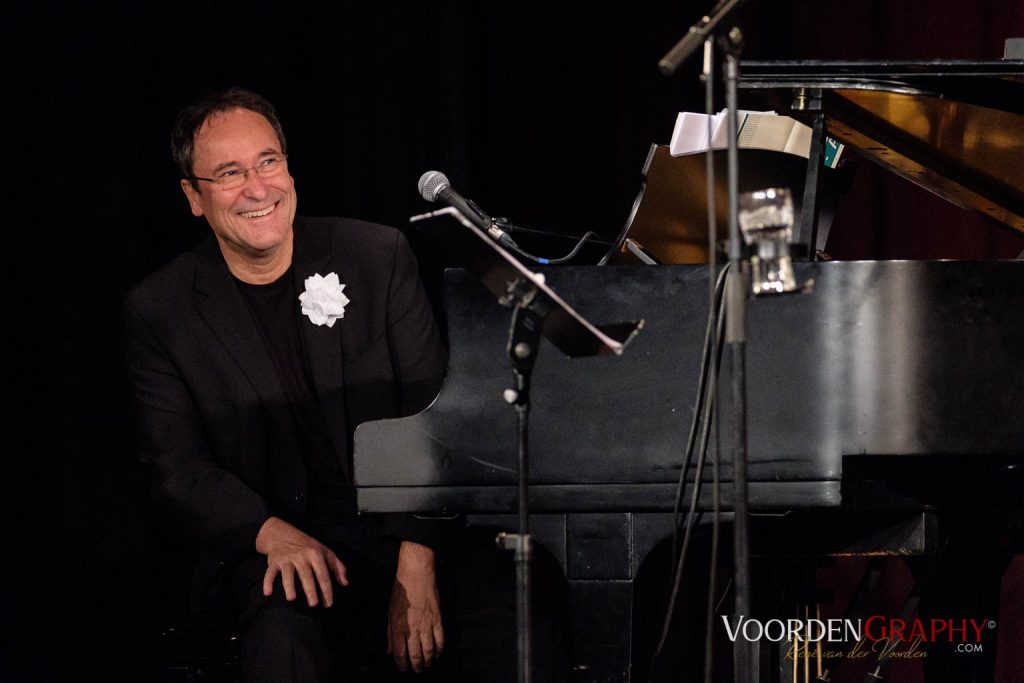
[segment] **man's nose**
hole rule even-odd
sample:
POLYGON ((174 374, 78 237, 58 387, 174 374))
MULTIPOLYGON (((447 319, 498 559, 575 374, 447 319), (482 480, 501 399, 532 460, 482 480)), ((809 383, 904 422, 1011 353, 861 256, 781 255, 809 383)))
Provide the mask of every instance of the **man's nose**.
POLYGON ((265 178, 260 175, 256 170, 251 168, 246 171, 244 178, 243 191, 246 195, 255 198, 261 198, 266 196, 268 187, 265 178))

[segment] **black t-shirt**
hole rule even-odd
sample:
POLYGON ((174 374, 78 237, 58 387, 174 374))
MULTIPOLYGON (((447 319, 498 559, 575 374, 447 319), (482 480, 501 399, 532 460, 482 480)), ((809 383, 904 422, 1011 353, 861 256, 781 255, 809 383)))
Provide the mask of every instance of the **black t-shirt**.
POLYGON ((248 284, 236 278, 236 282, 253 316, 262 339, 278 375, 287 400, 292 429, 303 451, 308 475, 307 519, 315 524, 329 524, 353 517, 356 512, 355 493, 347 465, 347 444, 339 444, 345 464, 339 458, 330 437, 312 380, 308 358, 299 325, 302 323, 293 270, 289 269, 274 282, 262 285, 248 284))

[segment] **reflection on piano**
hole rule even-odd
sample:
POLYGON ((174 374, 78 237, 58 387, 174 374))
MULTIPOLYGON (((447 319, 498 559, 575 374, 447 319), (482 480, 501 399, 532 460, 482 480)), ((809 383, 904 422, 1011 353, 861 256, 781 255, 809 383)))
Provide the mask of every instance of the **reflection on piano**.
MULTIPOLYGON (((1024 458, 1024 262, 860 262, 795 263, 797 280, 815 279, 811 293, 759 299, 749 309, 747 357, 750 503, 754 512, 778 514, 812 510, 838 514, 858 510, 857 534, 791 548, 787 552, 929 552, 941 534, 933 511, 950 502, 1020 490, 1024 458)), ((560 559, 569 581, 576 624, 619 623, 622 631, 598 643, 577 633, 575 661, 597 680, 630 680, 632 583, 646 554, 672 530, 672 508, 695 399, 708 298, 706 270, 698 265, 558 267, 545 272, 549 284, 586 317, 597 322, 643 318, 647 324, 626 355, 568 360, 546 343, 535 368, 531 430, 531 505, 534 535, 560 559)), ((420 415, 360 425, 355 436, 355 477, 362 511, 471 512, 480 521, 497 523, 516 509, 516 419, 501 397, 511 378, 505 353, 509 314, 463 271, 446 273, 445 300, 450 348, 449 377, 434 403, 420 415)), ((767 87, 795 89, 797 101, 815 100, 819 142, 822 129, 870 157, 908 159, 929 172, 906 171, 948 197, 1021 230, 1020 158, 1024 155, 1024 135, 974 145, 978 150, 1009 143, 991 163, 976 157, 955 160, 939 129, 905 142, 877 98, 850 91, 931 97, 946 84, 968 105, 999 106, 982 97, 991 83, 964 65, 945 63, 943 70, 927 65, 826 65, 744 68, 748 78, 767 87), (871 114, 857 114, 871 124, 860 128, 848 101, 871 114), (828 107, 839 107, 834 128, 828 107), (993 171, 1009 167, 1009 180, 993 171)), ((987 75, 1019 96, 1024 68, 987 67, 987 75)), ((729 377, 722 377, 721 430, 729 434, 729 377)), ((920 107, 946 121, 945 109, 932 103, 920 107)), ((731 485, 722 486, 724 509, 731 508, 731 485)), ((704 486, 700 505, 708 508, 711 488, 704 486)), ((722 461, 722 479, 731 481, 729 461, 722 461)), ((959 136, 971 127, 955 124, 959 136)))

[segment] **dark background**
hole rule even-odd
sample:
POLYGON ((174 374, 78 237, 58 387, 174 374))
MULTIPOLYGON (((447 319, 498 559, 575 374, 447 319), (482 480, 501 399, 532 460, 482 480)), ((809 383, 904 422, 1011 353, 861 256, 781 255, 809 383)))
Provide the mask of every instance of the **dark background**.
MULTIPOLYGON (((31 375, 25 414, 14 417, 49 446, 6 483, 10 499, 33 501, 10 511, 7 562, 24 571, 7 601, 22 637, 5 643, 4 662, 22 662, 20 679, 70 679, 95 670, 101 679, 143 679, 169 590, 161 577, 163 540, 133 454, 127 391, 122 365, 121 300, 127 288, 208 233, 207 225, 190 215, 169 156, 168 133, 177 109, 212 89, 240 85, 258 91, 276 103, 288 137, 291 165, 303 214, 352 216, 405 227, 408 216, 428 208, 416 193, 416 179, 427 169, 445 170, 456 188, 490 211, 522 224, 577 235, 591 229, 609 237, 619 233, 639 186, 641 166, 651 142, 668 143, 676 112, 704 107, 694 59, 671 80, 658 75, 655 62, 711 3, 699 2, 586 3, 516 2, 137 2, 41 2, 31 12, 35 49, 8 64, 28 81, 6 110, 24 123, 7 129, 46 166, 26 196, 34 214, 31 232, 59 291, 25 320, 48 331, 44 361, 35 366, 38 338, 20 338, 12 356, 15 375, 31 375)), ((795 0, 788 2, 751 2, 741 16, 748 40, 745 58, 999 58, 1005 37, 1024 35, 1024 8, 1019 0, 795 0)), ((828 247, 836 258, 1014 258, 1024 250, 1024 237, 958 209, 882 171, 860 170, 828 247)), ((439 265, 428 241, 411 234, 430 281, 439 265)))

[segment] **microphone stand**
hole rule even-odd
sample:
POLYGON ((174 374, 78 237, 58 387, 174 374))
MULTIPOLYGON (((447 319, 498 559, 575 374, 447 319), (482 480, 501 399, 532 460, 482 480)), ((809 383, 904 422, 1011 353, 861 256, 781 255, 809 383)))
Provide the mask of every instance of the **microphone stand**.
POLYGON ((516 602, 518 677, 519 683, 530 683, 532 670, 532 647, 530 570, 532 559, 532 548, 528 512, 529 448, 528 429, 531 377, 540 339, 543 321, 549 307, 531 288, 509 293, 516 301, 511 322, 507 352, 513 368, 514 388, 505 391, 505 400, 514 406, 517 414, 518 448, 517 466, 518 474, 518 534, 500 533, 497 538, 498 547, 512 551, 516 572, 516 602))
MULTIPOLYGON (((730 272, 727 276, 725 345, 729 351, 732 369, 732 387, 735 428, 733 448, 734 483, 734 577, 735 591, 734 612, 738 615, 751 615, 751 591, 749 524, 748 514, 746 340, 747 284, 742 266, 743 249, 738 220, 738 108, 737 86, 739 79, 739 58, 742 48, 742 33, 736 25, 719 37, 719 42, 725 53, 725 84, 728 130, 732 131, 728 138, 727 164, 728 170, 728 212, 730 272)), ((736 683, 754 683, 757 666, 753 644, 744 638, 737 638, 734 647, 734 670, 736 683)))
MULTIPOLYGON (((734 485, 734 579, 735 591, 734 612, 738 615, 750 615, 751 599, 747 472, 746 307, 747 287, 742 266, 743 251, 738 218, 738 196, 739 174, 737 129, 738 125, 738 101, 739 61, 743 40, 741 30, 733 24, 726 32, 716 31, 717 26, 743 4, 745 0, 721 0, 708 15, 702 17, 658 64, 662 74, 670 75, 714 33, 725 54, 725 87, 728 131, 727 168, 729 245, 728 250, 730 268, 726 284, 726 327, 725 342, 731 360, 733 404, 735 427, 733 445, 734 485)), ((757 665, 753 644, 743 638, 737 638, 734 644, 734 680, 738 683, 753 683, 756 677, 757 665)))

